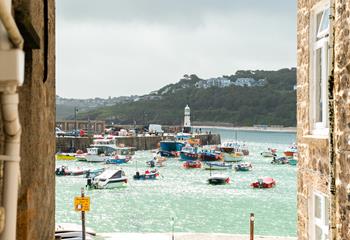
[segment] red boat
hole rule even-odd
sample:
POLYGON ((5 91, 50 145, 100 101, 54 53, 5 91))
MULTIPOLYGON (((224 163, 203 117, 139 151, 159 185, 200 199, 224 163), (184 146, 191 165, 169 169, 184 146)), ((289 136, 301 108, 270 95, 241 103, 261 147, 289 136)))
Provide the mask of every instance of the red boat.
POLYGON ((186 161, 183 165, 183 167, 188 169, 189 168, 201 168, 202 165, 200 161, 196 160, 198 161, 186 161))
POLYGON ((251 186, 255 188, 271 188, 275 186, 276 185, 276 181, 272 178, 271 177, 267 177, 265 178, 259 178, 257 182, 255 182, 251 183, 251 186))

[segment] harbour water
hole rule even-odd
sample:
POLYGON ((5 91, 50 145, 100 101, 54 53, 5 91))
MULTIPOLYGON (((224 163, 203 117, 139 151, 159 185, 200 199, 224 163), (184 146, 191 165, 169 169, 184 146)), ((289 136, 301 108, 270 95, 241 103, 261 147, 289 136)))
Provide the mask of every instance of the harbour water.
MULTIPOLYGON (((295 141, 295 133, 255 132, 238 131, 237 133, 226 129, 201 129, 215 133, 220 133, 222 141, 237 138, 239 142, 244 142, 249 148, 251 154, 244 159, 253 163, 253 170, 249 172, 236 172, 232 170, 224 172, 231 177, 231 185, 213 186, 206 184, 210 172, 202 169, 182 169, 182 162, 175 159, 168 159, 167 166, 159 169, 161 175, 159 180, 149 181, 135 181, 131 179, 137 168, 142 171, 147 169, 145 162, 152 158, 152 153, 148 151, 137 151, 132 162, 121 166, 130 178, 127 188, 106 190, 93 190, 85 192, 91 199, 91 210, 86 214, 87 226, 92 228, 99 232, 171 232, 172 227, 170 221, 173 216, 175 232, 210 233, 249 234, 249 216, 251 212, 255 213, 255 231, 257 235, 282 236, 296 236, 296 167, 287 165, 274 165, 270 164, 271 159, 261 157, 260 153, 270 147, 277 148, 280 156, 284 149, 295 141), (276 187, 271 189, 253 189, 248 185, 261 176, 271 176, 277 181, 276 187)), ((67 222, 80 223, 80 214, 74 211, 73 202, 74 197, 80 195, 80 188, 85 186, 86 178, 79 177, 56 177, 56 223, 67 222)), ((117 168, 119 167, 95 163, 87 163, 71 161, 56 161, 57 166, 65 165, 69 167, 78 166, 82 168, 98 168, 102 166, 110 168, 117 168)))

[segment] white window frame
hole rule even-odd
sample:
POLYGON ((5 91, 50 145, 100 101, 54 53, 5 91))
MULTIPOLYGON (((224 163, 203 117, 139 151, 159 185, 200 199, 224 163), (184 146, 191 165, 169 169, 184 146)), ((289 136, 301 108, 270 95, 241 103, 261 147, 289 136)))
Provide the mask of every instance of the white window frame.
POLYGON ((329 215, 325 212, 329 210, 329 205, 327 208, 326 204, 329 204, 328 197, 324 194, 320 192, 316 191, 312 191, 311 198, 309 202, 310 209, 309 216, 310 225, 309 226, 309 236, 310 240, 328 240, 330 239, 329 232, 329 215), (321 201, 321 213, 320 211, 321 217, 319 218, 318 219, 315 215, 315 199, 316 195, 321 201), (316 233, 315 235, 316 227, 316 226, 320 228, 321 229, 323 234, 321 239, 316 239, 316 233), (325 218, 328 216, 328 219, 325 218))
POLYGON ((316 135, 327 136, 329 131, 328 124, 328 81, 329 73, 328 69, 330 61, 329 54, 329 28, 324 30, 320 32, 321 25, 322 21, 325 16, 322 16, 320 20, 320 25, 317 29, 317 16, 325 10, 331 6, 329 0, 325 0, 318 4, 312 9, 311 13, 310 36, 310 104, 310 122, 311 134, 316 135), (317 92, 316 86, 318 66, 317 65, 316 52, 320 49, 321 51, 321 60, 322 58, 321 67, 321 93, 320 91, 322 102, 322 121, 317 122, 317 102, 316 96, 317 92))

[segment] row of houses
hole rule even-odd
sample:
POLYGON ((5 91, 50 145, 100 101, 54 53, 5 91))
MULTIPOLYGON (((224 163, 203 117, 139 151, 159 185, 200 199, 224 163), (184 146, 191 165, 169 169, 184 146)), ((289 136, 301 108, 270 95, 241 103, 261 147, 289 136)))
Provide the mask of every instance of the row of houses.
POLYGON ((267 81, 264 79, 255 80, 254 78, 238 78, 234 81, 231 81, 231 80, 224 77, 220 77, 216 78, 212 78, 198 81, 195 85, 196 88, 204 88, 204 89, 212 87, 216 87, 223 88, 231 86, 250 87, 261 87, 265 85, 266 85, 267 81))

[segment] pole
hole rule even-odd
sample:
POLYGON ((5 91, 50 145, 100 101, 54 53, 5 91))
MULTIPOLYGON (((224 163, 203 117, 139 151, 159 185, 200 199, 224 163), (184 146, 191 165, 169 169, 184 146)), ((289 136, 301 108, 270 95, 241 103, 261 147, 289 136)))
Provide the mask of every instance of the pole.
POLYGON ((176 239, 174 237, 174 225, 175 221, 173 216, 171 221, 172 223, 172 240, 176 239))
POLYGON ((76 147, 77 149, 77 114, 78 108, 76 107, 74 107, 74 115, 75 123, 75 127, 73 133, 74 131, 74 150, 75 152, 77 151, 76 147))
MULTIPOLYGON (((82 228, 82 240, 86 240, 86 236, 85 223, 85 211, 81 211, 82 228)), ((81 188, 81 197, 84 197, 84 188, 81 188)))
POLYGON ((250 240, 254 240, 254 222, 255 220, 254 213, 251 213, 250 216, 250 240))

